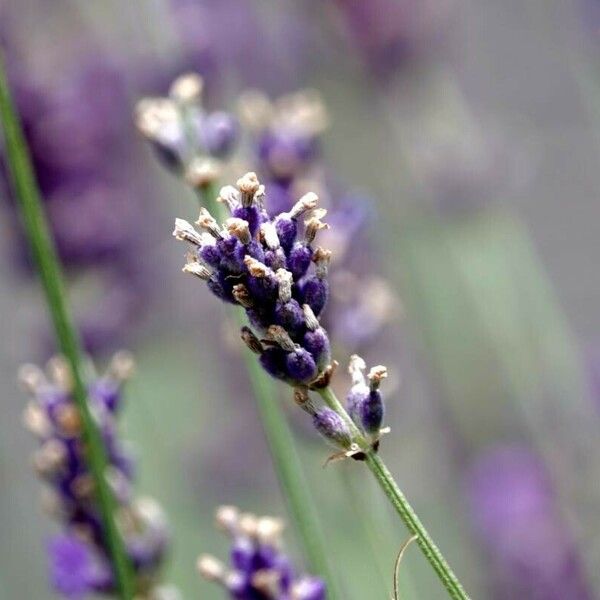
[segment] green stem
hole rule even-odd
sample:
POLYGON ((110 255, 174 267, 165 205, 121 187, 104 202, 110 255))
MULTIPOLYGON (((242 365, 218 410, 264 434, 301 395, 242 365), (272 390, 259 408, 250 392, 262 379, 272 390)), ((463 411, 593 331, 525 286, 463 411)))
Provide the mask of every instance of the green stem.
MULTIPOLYGON (((311 570, 326 580, 329 600, 335 600, 343 597, 336 578, 331 567, 320 519, 308 485, 296 447, 293 434, 279 402, 277 386, 262 369, 254 355, 244 352, 244 360, 253 394, 260 414, 262 424, 277 478, 311 570)), ((215 202, 214 187, 206 186, 200 191, 199 200, 220 220, 225 220, 224 206, 215 202)), ((242 311, 232 309, 232 316, 240 327, 246 325, 246 320, 242 311)))
POLYGON ((398 486, 381 458, 374 450, 356 426, 330 387, 318 391, 325 403, 345 420, 349 426, 354 440, 366 456, 366 464, 374 475, 380 486, 409 531, 416 536, 416 540, 423 554, 434 570, 451 598, 455 600, 469 600, 469 597, 439 549, 430 536, 412 507, 398 486))
POLYGON ((102 439, 87 402, 87 392, 84 380, 80 343, 68 311, 62 272, 52 238, 46 220, 23 132, 10 95, 3 59, 0 52, 0 115, 3 125, 8 166, 30 247, 36 263, 59 345, 71 368, 73 379, 73 397, 81 415, 84 442, 86 449, 86 459, 95 484, 106 543, 110 556, 120 597, 124 600, 132 600, 134 591, 131 569, 114 517, 116 503, 105 477, 107 462, 102 439))

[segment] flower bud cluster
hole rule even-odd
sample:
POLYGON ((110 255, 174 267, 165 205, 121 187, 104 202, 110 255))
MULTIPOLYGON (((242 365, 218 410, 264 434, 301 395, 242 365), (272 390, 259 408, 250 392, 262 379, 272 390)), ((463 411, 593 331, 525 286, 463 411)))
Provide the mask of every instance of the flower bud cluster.
POLYGON ((175 238, 192 244, 194 252, 189 255, 184 270, 206 281, 210 290, 223 301, 239 305, 244 308, 252 328, 245 327, 242 332, 243 341, 257 354, 263 367, 270 375, 294 385, 308 385, 315 381, 330 362, 330 345, 328 335, 317 320, 327 301, 329 290, 327 276, 330 252, 314 245, 318 231, 329 226, 323 221, 326 212, 316 208, 318 200, 315 194, 306 194, 288 211, 271 218, 264 207, 265 190, 254 173, 248 173, 237 181, 237 188, 226 186, 221 190, 218 201, 226 204, 232 216, 221 224, 203 207, 197 222, 201 233, 186 221, 177 218, 174 233, 175 238))
POLYGON ((281 549, 281 535, 285 524, 279 519, 271 517, 258 517, 249 513, 240 513, 237 508, 230 506, 221 506, 216 513, 217 526, 231 537, 232 542, 229 567, 210 555, 203 555, 198 558, 197 567, 202 576, 208 580, 220 583, 227 591, 231 597, 240 600, 326 600, 326 591, 324 582, 316 577, 296 575, 289 559, 281 549))
MULTIPOLYGON (((218 201, 227 204, 231 217, 221 224, 203 207, 197 222, 200 232, 186 221, 177 218, 173 234, 178 240, 188 242, 193 249, 183 270, 204 280, 213 294, 226 302, 240 305, 246 312, 250 325, 242 328, 241 337, 251 351, 257 354, 262 367, 272 376, 294 386, 296 403, 312 416, 314 427, 336 447, 350 452, 355 441, 349 422, 328 406, 316 407, 308 397, 308 389, 326 388, 333 373, 329 337, 319 319, 329 296, 328 268, 331 252, 313 245, 318 232, 329 226, 322 220, 326 211, 317 208, 318 198, 314 193, 305 194, 289 211, 271 217, 265 209, 265 190, 254 173, 248 173, 237 181, 237 187, 227 186, 221 190, 218 201), (299 220, 302 215, 304 219, 303 227, 299 220)), ((384 407, 379 388, 388 371, 382 366, 374 367, 365 379, 365 363, 359 356, 352 356, 350 368, 353 383, 347 402, 349 416, 370 445, 376 449, 384 416, 384 407)))
MULTIPOLYGON (((33 467, 46 486, 43 497, 44 508, 64 525, 66 532, 55 538, 49 547, 52 580, 56 591, 67 597, 80 597, 93 592, 113 593, 115 589, 115 580, 110 564, 108 549, 94 482, 86 461, 81 415, 72 397, 72 381, 70 369, 63 359, 56 357, 49 362, 47 373, 32 364, 21 367, 20 380, 33 397, 24 413, 24 425, 38 438, 39 446, 33 456, 33 467)), ((108 463, 106 477, 114 495, 117 506, 115 517, 136 576, 137 588, 144 598, 157 598, 155 584, 169 541, 168 528, 162 510, 153 499, 134 497, 132 487, 134 466, 131 454, 118 436, 116 420, 122 401, 121 386, 133 370, 133 359, 127 352, 115 354, 105 375, 94 378, 88 388, 90 407, 103 441, 108 463)))
MULTIPOLYGON (((350 360, 349 371, 352 378, 352 385, 346 397, 345 410, 349 418, 360 433, 374 450, 378 449, 380 436, 388 431, 387 427, 382 429, 385 411, 383 399, 379 388, 382 380, 387 377, 387 368, 381 365, 373 367, 365 378, 366 365, 363 359, 357 355, 353 355, 350 360)), ((352 426, 343 416, 328 406, 316 408, 309 397, 307 388, 297 387, 294 393, 295 403, 312 416, 314 426, 321 435, 335 447, 356 458, 360 458, 352 426)))
POLYGON ((224 111, 207 112, 202 105, 203 79, 195 74, 185 74, 176 79, 171 86, 168 97, 144 98, 136 106, 136 123, 139 130, 151 143, 162 162, 171 170, 177 173, 183 173, 190 183, 196 187, 212 183, 220 175, 221 161, 231 155, 237 143, 239 132, 237 120, 230 114, 224 111))

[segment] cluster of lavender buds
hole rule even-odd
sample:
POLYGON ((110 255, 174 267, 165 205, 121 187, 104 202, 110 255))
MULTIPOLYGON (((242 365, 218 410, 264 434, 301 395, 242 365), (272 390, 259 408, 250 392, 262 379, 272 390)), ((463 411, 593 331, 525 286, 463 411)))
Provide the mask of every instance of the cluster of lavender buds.
MULTIPOLYGON (((197 231, 189 222, 177 218, 173 235, 194 247, 183 270, 205 281, 212 293, 225 302, 241 306, 245 311, 251 326, 242 328, 241 337, 248 347, 259 356, 259 361, 266 372, 296 388, 296 402, 312 416, 315 428, 337 447, 347 451, 352 449, 354 437, 350 423, 329 407, 316 408, 309 399, 307 389, 322 389, 328 386, 335 368, 331 360, 330 339, 319 320, 329 295, 328 267, 332 252, 314 245, 318 232, 329 227, 323 220, 327 211, 317 208, 318 198, 313 192, 305 194, 289 210, 271 217, 265 208, 265 187, 261 185, 255 173, 249 172, 237 181, 237 187, 227 186, 221 189, 217 201, 226 205, 232 216, 220 225, 206 208, 202 207, 197 224, 201 231, 197 231), (304 217, 303 227, 299 217, 304 217)), ((375 447, 380 436, 384 410, 379 385, 387 373, 384 367, 376 367, 369 372, 368 385, 363 375, 364 361, 354 356, 351 365, 353 385, 348 401, 348 413, 353 422, 375 447)))
POLYGON ((177 174, 185 176, 189 183, 195 187, 211 183, 220 175, 222 161, 231 155, 237 144, 239 129, 237 121, 230 113, 223 111, 207 112, 202 104, 203 79, 197 74, 187 74, 179 77, 172 84, 167 97, 144 98, 138 104, 136 110, 136 124, 139 131, 149 140, 160 159, 169 169, 177 174))
MULTIPOLYGON (((62 358, 56 357, 49 362, 47 373, 32 365, 22 366, 20 380, 33 397, 24 414, 24 424, 37 438, 40 444, 33 457, 33 467, 46 485, 43 497, 43 507, 63 524, 65 531, 48 545, 52 583, 56 591, 67 598, 82 598, 92 593, 115 593, 115 583, 92 477, 87 465, 83 443, 81 417, 72 397, 72 387, 69 367, 62 358)), ((119 352, 114 356, 106 373, 100 377, 94 377, 88 388, 90 405, 104 444, 109 464, 107 478, 117 504, 116 520, 124 540, 126 550, 135 572, 137 593, 140 599, 156 600, 176 597, 158 585, 158 576, 168 547, 169 535, 166 521, 160 506, 151 498, 134 498, 132 487, 134 467, 131 453, 118 437, 116 418, 121 406, 123 381, 132 373, 133 361, 129 353, 119 352)))
POLYGON ((208 580, 220 583, 227 591, 231 597, 240 600, 326 600, 326 590, 324 582, 316 577, 295 575, 291 562, 281 549, 281 536, 284 526, 282 520, 271 517, 260 517, 247 513, 240 513, 237 508, 230 506, 221 506, 216 513, 216 521, 218 528, 227 533, 232 539, 229 568, 212 556, 206 555, 200 556, 197 563, 199 573, 208 580))

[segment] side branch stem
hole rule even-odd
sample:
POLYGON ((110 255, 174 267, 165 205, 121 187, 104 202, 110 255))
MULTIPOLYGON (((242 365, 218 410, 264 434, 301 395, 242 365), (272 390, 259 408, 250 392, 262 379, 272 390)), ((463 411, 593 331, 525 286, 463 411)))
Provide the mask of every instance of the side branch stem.
POLYGON ((330 387, 318 391, 325 403, 342 417, 349 425, 355 442, 366 456, 366 464, 375 477, 380 486, 409 531, 416 537, 416 541, 425 557, 433 568, 451 598, 455 600, 469 600, 467 593, 424 526, 416 513, 396 483, 380 456, 373 450, 368 442, 354 423, 330 387))

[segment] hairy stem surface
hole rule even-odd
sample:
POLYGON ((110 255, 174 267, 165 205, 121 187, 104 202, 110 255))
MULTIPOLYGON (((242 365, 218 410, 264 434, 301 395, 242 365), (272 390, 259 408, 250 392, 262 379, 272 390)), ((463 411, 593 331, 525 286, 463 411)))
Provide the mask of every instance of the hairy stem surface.
POLYGON ((120 599, 132 600, 134 592, 134 584, 131 567, 115 519, 116 502, 105 478, 107 463, 104 445, 87 401, 87 392, 83 374, 81 346, 68 309, 61 268, 47 222, 32 168, 28 148, 10 94, 2 56, 0 53, 0 113, 3 129, 9 170, 30 248, 37 267, 59 346, 70 366, 73 379, 73 396, 81 417, 83 438, 86 450, 86 458, 94 483, 103 525, 103 529, 120 599))

